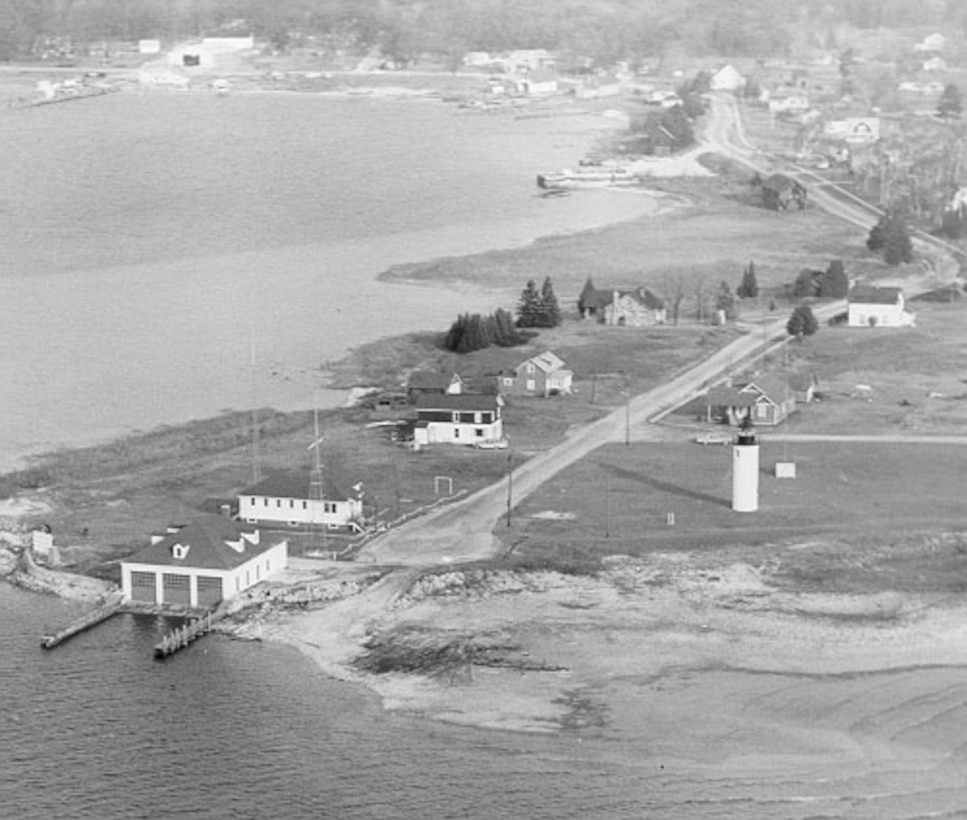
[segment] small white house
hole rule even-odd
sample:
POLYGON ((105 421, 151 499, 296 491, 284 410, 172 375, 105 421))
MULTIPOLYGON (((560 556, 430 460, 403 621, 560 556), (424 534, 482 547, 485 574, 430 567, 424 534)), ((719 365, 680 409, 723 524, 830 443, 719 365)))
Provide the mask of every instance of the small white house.
POLYGON ((733 92, 741 89, 746 85, 746 80, 741 73, 730 64, 727 64, 716 69, 713 73, 710 79, 710 89, 714 91, 729 91, 733 92))
POLYGON ((155 55, 161 53, 161 42, 156 39, 142 39, 138 41, 138 53, 144 55, 155 55))
POLYGON ((857 285, 850 290, 848 296, 848 327, 908 327, 915 325, 915 314, 906 311, 902 289, 895 287, 877 287, 862 285, 857 285))
POLYGON ((517 87, 520 92, 530 95, 543 95, 556 93, 559 89, 559 84, 557 76, 547 71, 538 70, 530 73, 520 78, 516 81, 517 87))
POLYGON ((416 403, 417 419, 414 431, 414 443, 419 446, 438 443, 449 443, 469 446, 501 440, 503 436, 502 425, 503 398, 498 395, 463 394, 459 395, 429 394, 419 396, 416 403))
POLYGON ((809 110, 811 106, 808 96, 802 92, 781 90, 773 92, 769 95, 768 102, 769 111, 773 113, 801 112, 805 112, 809 110))
POLYGON ((333 529, 340 528, 356 529, 363 513, 361 496, 352 497, 337 490, 328 475, 323 471, 318 484, 314 488, 312 474, 295 472, 274 474, 238 495, 238 517, 249 523, 281 524, 292 527, 308 524, 326 526, 333 529))
POLYGON ((833 139, 841 139, 847 142, 858 144, 873 143, 880 139, 881 130, 880 119, 876 117, 854 117, 827 122, 824 128, 824 134, 833 139))
POLYGON ((151 544, 121 562, 123 600, 159 605, 173 605, 194 608, 209 608, 235 596, 284 569, 288 562, 288 544, 284 537, 261 534, 257 528, 217 515, 205 515, 186 525, 169 527, 165 534, 152 536, 151 544))
POLYGON ((170 65, 185 69, 209 70, 214 68, 216 63, 216 51, 200 43, 180 44, 167 53, 167 59, 170 65))

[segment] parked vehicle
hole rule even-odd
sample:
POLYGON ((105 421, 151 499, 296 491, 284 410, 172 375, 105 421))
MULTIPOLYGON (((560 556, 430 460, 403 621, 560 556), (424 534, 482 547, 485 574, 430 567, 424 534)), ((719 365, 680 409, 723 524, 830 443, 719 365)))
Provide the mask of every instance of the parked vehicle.
POLYGON ((478 442, 474 446, 479 449, 507 449, 509 443, 504 439, 500 439, 496 440, 486 440, 478 442))
POLYGON ((721 432, 707 432, 696 437, 695 441, 700 444, 705 445, 728 445, 732 443, 732 437, 730 434, 721 432))

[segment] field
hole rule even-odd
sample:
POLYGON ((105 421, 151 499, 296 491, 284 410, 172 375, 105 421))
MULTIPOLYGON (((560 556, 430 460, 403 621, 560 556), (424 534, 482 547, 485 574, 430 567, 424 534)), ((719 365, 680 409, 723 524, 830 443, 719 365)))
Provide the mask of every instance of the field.
POLYGON ((967 587, 967 550, 950 550, 959 573, 948 575, 951 565, 940 571, 927 560, 921 565, 897 545, 909 545, 910 533, 960 531, 964 526, 962 481, 967 445, 771 443, 767 433, 762 439, 760 462, 760 510, 754 514, 731 511, 731 447, 703 447, 689 441, 606 445, 565 472, 517 507, 515 524, 505 534, 516 558, 533 561, 557 554, 582 556, 590 562, 615 554, 639 556, 680 551, 695 556, 725 551, 729 558, 755 564, 782 559, 796 577, 817 583, 873 587, 886 581, 890 589, 967 587), (796 479, 774 478, 775 462, 792 461, 798 466, 796 479), (850 577, 836 575, 846 567, 850 568, 850 577))

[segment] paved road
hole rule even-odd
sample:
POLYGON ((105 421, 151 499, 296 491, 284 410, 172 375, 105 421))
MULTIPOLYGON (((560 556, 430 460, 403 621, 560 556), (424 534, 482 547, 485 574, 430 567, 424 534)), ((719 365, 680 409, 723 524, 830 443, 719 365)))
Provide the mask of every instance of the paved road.
MULTIPOLYGON (((606 442, 623 442, 629 434, 636 440, 660 437, 649 429, 649 420, 686 401, 765 349, 788 341, 784 317, 767 323, 752 333, 738 339, 665 384, 632 399, 627 405, 571 434, 562 443, 515 468, 508 479, 481 490, 459 502, 408 523, 372 541, 361 551, 360 560, 392 564, 424 565, 475 560, 495 555, 500 544, 493 533, 494 525, 508 512, 508 498, 514 506, 550 479, 606 442)), ((762 173, 770 170, 771 160, 745 144, 734 101, 719 97, 713 101, 704 139, 707 150, 723 153, 762 173)), ((812 201, 835 215, 865 228, 873 224, 876 218, 866 207, 852 206, 824 193, 813 194, 812 201)), ((814 307, 814 313, 821 322, 846 309, 845 300, 814 307)), ((936 285, 926 278, 912 286, 904 284, 909 295, 936 285)), ((513 460, 512 448, 507 456, 513 460)))

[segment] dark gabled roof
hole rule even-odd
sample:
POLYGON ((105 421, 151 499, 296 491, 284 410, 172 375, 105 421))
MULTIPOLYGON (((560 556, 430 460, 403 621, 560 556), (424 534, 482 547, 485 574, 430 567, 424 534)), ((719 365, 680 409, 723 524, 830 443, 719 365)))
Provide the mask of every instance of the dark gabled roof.
MULTIPOLYGON (((308 469, 303 471, 282 471, 271 474, 257 484, 243 491, 238 495, 306 500, 310 498, 311 473, 308 469)), ((322 471, 323 499, 328 500, 345 500, 348 496, 324 467, 322 471)))
POLYGON ((751 380, 739 390, 743 392, 758 392, 774 403, 778 403, 787 400, 791 397, 792 389, 786 379, 780 376, 772 375, 764 375, 751 380))
POLYGON ((211 514, 201 517, 123 560, 127 563, 133 563, 221 570, 234 569, 285 540, 284 536, 268 535, 249 525, 233 521, 223 516, 211 514), (183 558, 175 558, 174 548, 177 544, 189 548, 183 558))
POLYGON ((601 309, 613 303, 615 291, 619 297, 631 297, 646 307, 653 310, 660 310, 665 307, 664 300, 643 286, 631 289, 595 289, 589 278, 579 299, 579 307, 583 309, 592 308, 601 309))
POLYGON ((448 374, 430 371, 420 371, 418 370, 411 373, 407 385, 408 389, 434 389, 445 390, 455 381, 461 381, 460 376, 455 373, 448 374))
POLYGON ((710 389, 706 397, 706 404, 711 407, 750 407, 755 404, 757 396, 752 393, 743 393, 733 387, 719 386, 710 389))
POLYGON ((492 394, 429 395, 425 394, 417 397, 416 406, 417 410, 480 411, 495 411, 499 405, 498 395, 492 394))
POLYGON ((848 292, 848 302, 859 304, 880 304, 893 305, 897 304, 902 293, 902 289, 898 287, 877 287, 866 285, 856 285, 848 292))
POLYGON ((664 300, 659 297, 646 288, 641 287, 631 290, 619 291, 619 297, 628 297, 633 299, 649 309, 654 310, 662 310, 665 306, 664 300))

